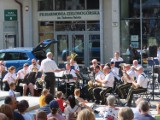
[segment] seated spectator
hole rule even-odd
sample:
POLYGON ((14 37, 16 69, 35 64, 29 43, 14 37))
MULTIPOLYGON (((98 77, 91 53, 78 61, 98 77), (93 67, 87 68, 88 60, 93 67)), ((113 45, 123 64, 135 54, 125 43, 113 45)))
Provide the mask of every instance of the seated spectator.
POLYGON ((31 120, 34 118, 28 113, 26 113, 26 111, 29 107, 29 105, 27 101, 26 100, 22 100, 18 103, 17 107, 19 112, 23 117, 25 120, 31 120))
POLYGON ((7 116, 3 113, 0 113, 0 120, 9 120, 7 116))
POLYGON ((155 115, 155 119, 158 120, 160 120, 160 104, 159 102, 156 106, 157 115, 155 115))
POLYGON ((45 100, 46 95, 50 92, 49 91, 48 89, 43 89, 43 90, 39 99, 39 103, 40 107, 42 107, 46 105, 45 100))
POLYGON ((75 99, 80 103, 84 103, 84 104, 89 102, 80 97, 80 89, 75 89, 74 92, 75 99))
POLYGON ((148 102, 146 101, 141 101, 139 104, 139 108, 141 115, 140 114, 137 120, 155 120, 155 118, 154 118, 150 115, 148 113, 150 108, 148 102))
POLYGON ((105 108, 104 106, 104 110, 103 108, 101 112, 100 110, 100 115, 102 115, 104 120, 112 119, 115 120, 113 119, 117 120, 118 118, 118 113, 119 109, 114 106, 116 100, 115 96, 111 95, 110 94, 107 98, 107 104, 108 104, 105 108))
MULTIPOLYGON (((122 107, 118 113, 118 120, 134 120, 134 115, 132 109, 128 107, 124 107, 123 109, 122 107)), ((146 119, 142 119, 140 120, 144 120, 146 119)))
POLYGON ((59 120, 65 120, 65 118, 61 115, 58 113, 59 105, 57 101, 56 100, 52 100, 49 104, 51 111, 51 113, 47 115, 47 118, 54 117, 59 120))
POLYGON ((0 109, 0 113, 4 113, 8 118, 10 120, 14 120, 13 112, 10 106, 6 104, 2 104, 4 105, 1 105, 0 109))
POLYGON ((15 83, 11 82, 9 85, 10 90, 9 91, 9 96, 13 97, 17 97, 15 95, 15 91, 13 91, 17 88, 16 87, 15 83))
POLYGON ((36 114, 36 120, 47 120, 47 116, 46 112, 42 111, 38 111, 36 114))
POLYGON ((71 94, 68 98, 69 103, 65 109, 64 110, 65 115, 66 119, 67 120, 69 120, 73 118, 73 117, 76 118, 77 116, 76 117, 77 113, 81 110, 81 106, 80 108, 76 103, 75 97, 72 95, 71 94), (74 116, 71 115, 73 112, 74 116))
POLYGON ((42 107, 39 108, 40 111, 44 111, 48 116, 49 112, 50 114, 51 112, 50 108, 49 103, 54 99, 52 94, 47 94, 45 98, 45 101, 46 105, 42 107))
POLYGON ((63 93, 61 91, 57 91, 56 98, 57 96, 56 101, 57 101, 62 112, 64 112, 64 108, 63 104, 64 102, 62 98, 63 93))
POLYGON ((13 112, 14 118, 16 120, 24 120, 23 116, 17 112, 15 112, 15 109, 17 109, 17 102, 15 97, 13 97, 7 96, 4 101, 4 103, 10 105, 11 108, 13 112))
POLYGON ((95 116, 93 112, 87 109, 84 109, 78 113, 78 115, 77 120, 95 120, 95 116))

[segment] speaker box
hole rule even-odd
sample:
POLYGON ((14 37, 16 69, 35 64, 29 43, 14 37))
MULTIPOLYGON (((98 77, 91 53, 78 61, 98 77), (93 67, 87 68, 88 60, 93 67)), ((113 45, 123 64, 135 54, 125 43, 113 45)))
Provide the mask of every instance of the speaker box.
POLYGON ((149 57, 157 57, 157 46, 149 46, 149 57))

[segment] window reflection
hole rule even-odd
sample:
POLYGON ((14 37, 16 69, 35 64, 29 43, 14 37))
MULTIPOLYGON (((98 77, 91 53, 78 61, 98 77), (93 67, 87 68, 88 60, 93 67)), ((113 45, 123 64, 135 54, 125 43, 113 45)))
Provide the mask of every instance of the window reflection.
POLYGON ((38 11, 52 11, 53 9, 53 0, 38 0, 38 11))
POLYGON ((100 30, 100 26, 99 21, 88 21, 87 24, 87 30, 90 31, 99 31, 100 30))
POLYGON ((65 21, 61 22, 56 22, 56 27, 55 25, 56 29, 55 27, 56 31, 85 31, 85 22, 83 21, 77 21, 69 22, 71 21, 67 22, 69 21, 65 21))

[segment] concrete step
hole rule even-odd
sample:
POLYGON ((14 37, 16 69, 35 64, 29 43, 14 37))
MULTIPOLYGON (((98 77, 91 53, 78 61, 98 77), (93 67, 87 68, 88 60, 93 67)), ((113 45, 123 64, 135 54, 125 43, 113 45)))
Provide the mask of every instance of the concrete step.
MULTIPOLYGON (((5 99, 5 97, 9 96, 9 92, 7 91, 0 91, 0 101, 5 99)), ((19 92, 15 92, 16 97, 20 96, 20 93, 19 92)))

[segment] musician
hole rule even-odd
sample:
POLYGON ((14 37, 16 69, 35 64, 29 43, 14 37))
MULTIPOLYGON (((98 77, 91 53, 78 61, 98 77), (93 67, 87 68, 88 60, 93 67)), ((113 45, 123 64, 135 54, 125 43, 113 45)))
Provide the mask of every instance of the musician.
POLYGON ((5 62, 1 60, 0 63, 0 85, 1 83, 0 87, 2 91, 3 82, 2 81, 5 75, 6 73, 7 75, 7 68, 4 63, 5 62))
POLYGON ((135 71, 135 76, 137 80, 138 75, 136 71, 137 71, 137 67, 138 69, 141 65, 138 64, 138 60, 133 60, 133 66, 132 64, 131 69, 135 71))
POLYGON ((102 87, 98 87, 94 89, 93 90, 94 96, 96 100, 96 101, 94 102, 99 103, 100 100, 102 100, 102 104, 105 104, 106 100, 106 96, 105 98, 106 93, 110 93, 112 90, 114 83, 114 77, 111 71, 111 68, 109 66, 105 66, 103 69, 103 72, 105 76, 105 78, 101 77, 99 78, 101 79, 96 80, 96 81, 101 83, 102 85, 102 87))
POLYGON ((93 90, 94 88, 99 86, 100 84, 99 85, 98 80, 102 79, 100 78, 104 79, 105 77, 104 73, 100 70, 100 66, 98 64, 95 68, 95 81, 91 80, 88 82, 89 87, 88 90, 90 97, 93 98, 93 90))
POLYGON ((131 102, 133 98, 133 94, 136 94, 141 93, 147 91, 147 89, 148 79, 146 75, 143 71, 143 67, 141 65, 138 69, 137 67, 137 72, 138 76, 137 81, 138 82, 132 81, 133 87, 131 87, 131 89, 129 91, 127 99, 127 103, 126 106, 131 106, 131 102))
POLYGON ((32 63, 29 67, 28 70, 29 68, 29 72, 36 72, 40 69, 40 65, 38 64, 37 63, 36 59, 32 59, 32 63))
POLYGON ((54 60, 51 59, 53 59, 53 55, 52 52, 48 52, 46 55, 47 58, 42 61, 41 64, 39 71, 44 72, 42 73, 46 73, 45 74, 44 80, 46 84, 46 89, 50 89, 50 93, 54 95, 55 93, 55 76, 54 72, 59 72, 63 70, 60 70, 54 60))
POLYGON ((25 76, 29 73, 29 71, 28 67, 29 67, 28 63, 26 63, 23 65, 23 69, 20 69, 17 73, 17 77, 18 83, 23 85, 23 95, 26 96, 27 89, 29 88, 30 91, 33 96, 34 94, 34 87, 32 83, 26 84, 24 81, 25 76))
POLYGON ((8 91, 9 89, 9 84, 11 83, 15 83, 15 85, 17 81, 16 78, 15 68, 16 67, 12 66, 8 68, 8 73, 4 76, 3 80, 4 84, 4 90, 8 91))
POLYGON ((60 85, 59 90, 63 92, 64 93, 66 93, 67 92, 67 96, 69 96, 69 94, 73 94, 76 82, 77 82, 77 76, 75 70, 71 69, 71 67, 69 63, 67 63, 66 66, 66 70, 64 72, 65 80, 65 84, 61 84, 61 87, 60 85), (72 75, 73 78, 67 78, 68 73, 69 74, 72 75), (68 88, 70 88, 69 91, 67 91, 66 92, 66 88, 68 90, 68 88))
POLYGON ((127 93, 128 89, 132 86, 132 80, 134 80, 135 74, 135 73, 131 68, 130 64, 124 64, 123 77, 122 75, 121 80, 125 83, 123 84, 118 86, 118 89, 117 87, 119 94, 119 96, 124 99, 127 97, 128 91, 127 93))
POLYGON ((95 78, 95 68, 98 64, 98 63, 97 59, 94 59, 90 62, 92 62, 92 65, 90 67, 90 71, 91 71, 94 78, 95 78))
POLYGON ((77 74, 80 70, 78 65, 74 59, 70 59, 70 65, 72 69, 74 69, 77 74), (74 68, 72 68, 72 67, 73 67, 74 68))

